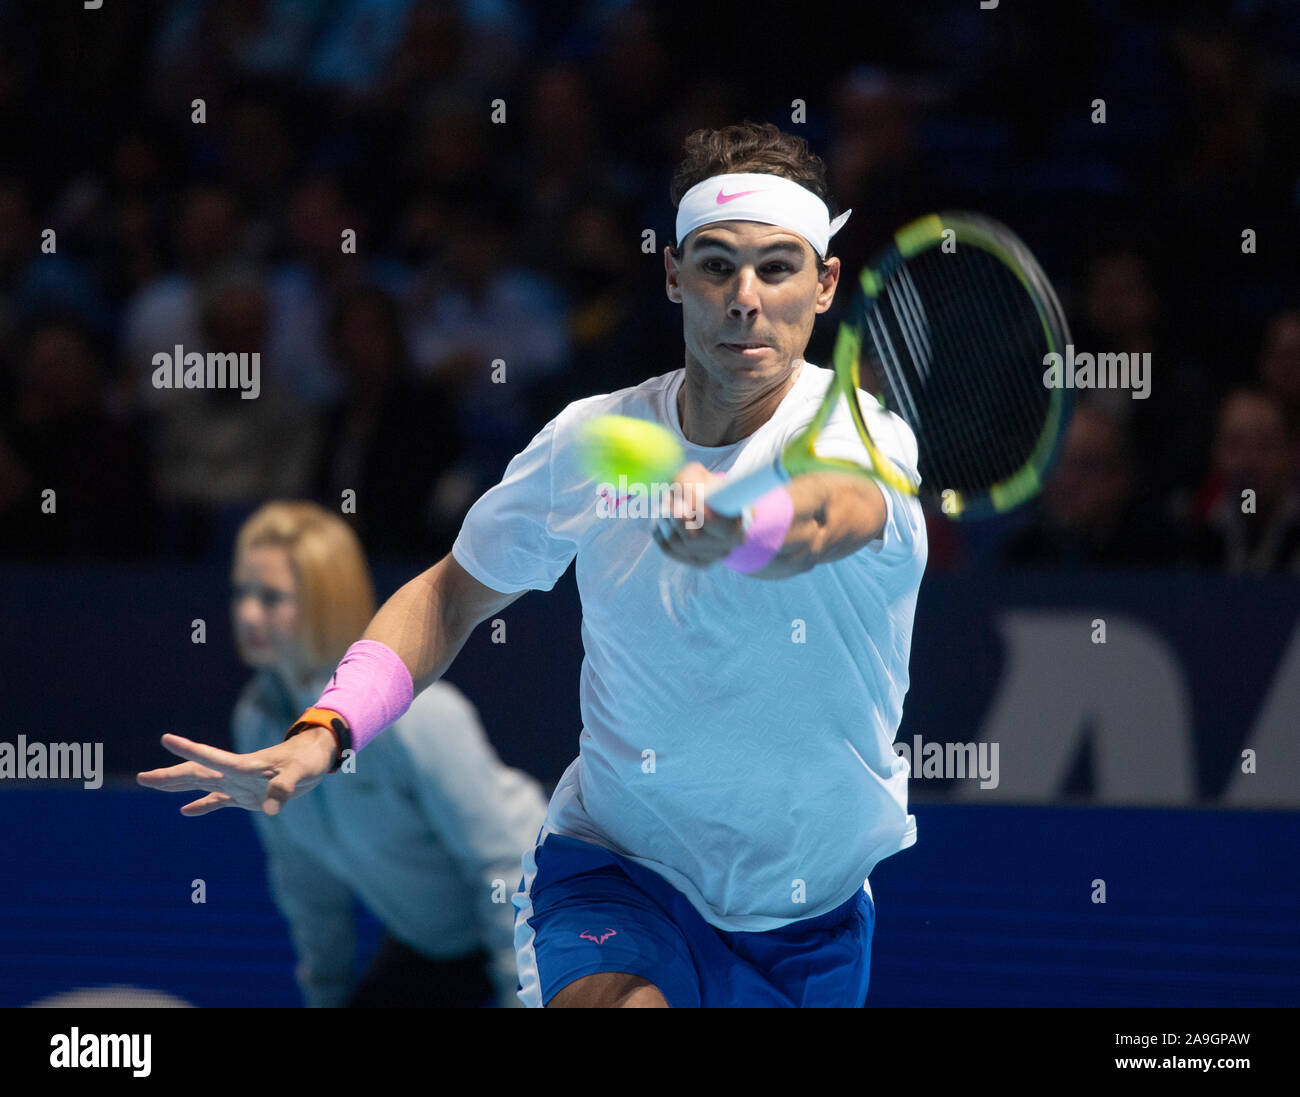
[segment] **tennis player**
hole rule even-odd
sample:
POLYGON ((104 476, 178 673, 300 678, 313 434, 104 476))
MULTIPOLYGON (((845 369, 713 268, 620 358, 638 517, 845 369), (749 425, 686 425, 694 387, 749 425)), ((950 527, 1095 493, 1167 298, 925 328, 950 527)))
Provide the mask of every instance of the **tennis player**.
MULTIPOLYGON (((828 472, 798 476, 735 520, 687 503, 689 494, 765 466, 811 420, 832 375, 802 358, 817 316, 831 305, 841 270, 828 242, 847 214, 831 219, 822 163, 801 140, 771 126, 747 124, 691 134, 673 181, 677 244, 665 249, 666 292, 683 309, 684 366, 624 390, 574 402, 547 424, 470 511, 449 556, 396 592, 341 662, 330 685, 279 745, 241 757, 170 735, 162 743, 189 762, 139 778, 208 792, 182 810, 196 815, 231 805, 274 814, 292 797, 322 781, 348 746, 360 751, 446 670, 474 627, 531 589, 549 590, 574 559, 584 617, 579 754, 559 781, 515 897, 519 998, 530 1006, 860 1006, 866 998, 875 910, 867 877, 877 862, 915 842, 915 820, 907 811, 907 763, 892 751, 906 689, 914 607, 928 547, 918 502, 863 479, 828 472), (652 419, 675 433, 687 455, 671 514, 654 523, 617 502, 611 513, 577 460, 580 427, 607 412, 652 419)), ((865 398, 872 433, 887 455, 916 480, 917 442, 904 423, 865 398)), ((863 460, 861 444, 843 407, 822 431, 819 453, 863 460)))

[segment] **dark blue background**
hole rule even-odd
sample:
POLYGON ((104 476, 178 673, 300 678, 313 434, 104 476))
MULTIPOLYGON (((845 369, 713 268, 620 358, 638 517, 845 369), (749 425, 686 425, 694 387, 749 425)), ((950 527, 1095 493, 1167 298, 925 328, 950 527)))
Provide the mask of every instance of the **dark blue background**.
MULTIPOLYGON (((918 844, 882 862, 871 876, 878 912, 869 1000, 871 1006, 1300 1006, 1300 887, 1293 861, 1300 844, 1300 816, 1293 813, 930 805, 917 805, 918 844), (1106 879, 1107 904, 1091 903, 1092 879, 1106 879)), ((191 821, 176 814, 181 799, 132 788, 106 788, 94 793, 52 786, 10 789, 0 799, 0 1006, 15 1006, 76 986, 126 984, 166 990, 200 1006, 298 1005, 288 934, 269 897, 262 860, 249 815, 232 809, 191 821), (207 904, 190 903, 191 880, 206 881, 207 904)), ((374 922, 366 919, 363 948, 374 947, 374 922)))
MULTIPOLYGON (((16 1005, 77 986, 122 983, 165 989, 201 1005, 296 1005, 289 937, 266 889, 264 864, 247 815, 231 810, 190 821, 177 813, 189 796, 161 795, 130 784, 134 771, 172 763, 156 740, 166 730, 225 745, 230 707, 247 674, 230 647, 224 567, 2 569, 7 609, 0 647, 7 742, 21 733, 48 741, 106 740, 105 763, 121 783, 92 792, 66 782, 0 786, 0 1005, 16 1005), (188 640, 194 616, 208 620, 208 644, 188 640), (207 904, 190 903, 190 880, 206 880, 207 904)), ((913 797, 920 841, 872 872, 879 917, 873 953, 872 1005, 1300 1005, 1300 889, 1293 863, 1300 844, 1300 813, 946 804, 918 781, 913 797), (1108 903, 1090 902, 1092 879, 1106 880, 1108 903)), ((932 576, 922 585, 904 726, 900 734, 973 738, 1002 666, 992 621, 999 609, 1041 605, 1133 614, 1162 635, 1177 652, 1192 692, 1201 795, 1210 805, 1257 710, 1300 609, 1296 583, 1149 575, 1052 575, 932 576)), ((551 594, 531 593, 506 611, 508 643, 493 646, 487 626, 477 631, 448 675, 475 700, 502 758, 552 783, 576 751, 580 612, 571 574, 551 594)), ((393 562, 375 569, 381 599, 418 571, 422 562, 393 562)), ((363 951, 377 940, 374 920, 363 916, 363 951)))
MULTIPOLYGON (((228 617, 228 573, 225 564, 111 567, 0 567, 5 612, 0 634, 0 702, 7 717, 7 741, 21 733, 47 741, 105 740, 105 767, 123 777, 173 761, 157 743, 165 731, 228 747, 230 711, 249 673, 234 655, 228 617), (192 619, 207 621, 207 644, 190 643, 192 619)), ((1300 584, 1289 578, 1242 578, 1170 573, 1043 573, 928 574, 921 586, 910 666, 911 682, 899 739, 973 739, 1002 672, 1002 649, 993 624, 999 609, 1051 608, 1077 611, 1083 621, 1120 613, 1138 618, 1173 647, 1190 689, 1199 794, 1205 804, 1215 801, 1272 680, 1289 637, 1300 617, 1300 584)), ((479 708, 489 735, 503 758, 553 785, 576 753, 580 723, 577 693, 581 612, 571 568, 550 593, 529 592, 503 613, 507 643, 493 645, 487 624, 477 629, 447 675, 479 708)), ((390 561, 375 566, 376 588, 382 601, 430 561, 390 561)))

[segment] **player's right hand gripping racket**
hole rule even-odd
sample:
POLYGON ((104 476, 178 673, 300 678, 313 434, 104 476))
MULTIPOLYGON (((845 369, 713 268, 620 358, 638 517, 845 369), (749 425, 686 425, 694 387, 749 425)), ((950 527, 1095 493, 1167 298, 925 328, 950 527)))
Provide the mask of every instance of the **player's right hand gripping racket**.
POLYGON ((989 218, 967 213, 941 213, 922 217, 896 232, 893 245, 861 272, 857 292, 840 326, 834 353, 834 379, 812 423, 789 443, 774 464, 708 493, 707 505, 720 514, 735 516, 761 495, 798 474, 817 471, 840 471, 872 477, 906 494, 916 494, 917 486, 875 445, 859 402, 860 376, 864 369, 875 379, 867 387, 882 390, 886 405, 908 423, 918 439, 921 494, 953 519, 983 518, 1010 510, 1036 495, 1058 451, 1071 410, 1068 388, 1045 386, 1046 355, 1063 354, 1070 339, 1065 317, 1050 283, 1028 248, 1008 228, 989 218), (863 463, 817 456, 815 442, 842 395, 865 448, 863 463))

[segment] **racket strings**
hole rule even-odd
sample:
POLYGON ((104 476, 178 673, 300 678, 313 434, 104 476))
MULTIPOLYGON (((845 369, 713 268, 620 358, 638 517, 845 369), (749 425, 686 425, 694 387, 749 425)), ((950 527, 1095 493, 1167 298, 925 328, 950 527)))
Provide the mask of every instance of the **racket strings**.
MULTIPOLYGON (((980 420, 960 413, 978 405, 979 393, 972 369, 954 368, 955 363, 946 369, 957 398, 938 405, 944 413, 927 433, 927 463, 934 466, 930 470, 933 489, 941 494, 947 487, 966 491, 981 478, 978 457, 987 451, 987 443, 975 426, 980 420), (950 445, 941 449, 936 439, 949 439, 950 445)), ((965 311, 970 302, 968 297, 952 292, 947 285, 939 286, 924 268, 919 267, 917 272, 934 302, 938 329, 953 337, 971 330, 970 317, 953 314, 955 310, 965 311)), ((958 351, 956 357, 958 361, 969 358, 968 352, 958 351)), ((945 367, 941 362, 937 368, 942 371, 945 367)))
MULTIPOLYGON (((996 457, 995 472, 983 474, 1002 479, 1017 471, 1027 455, 1026 442, 1035 438, 1040 420, 1034 407, 1035 393, 1023 391, 1023 349, 1033 352, 1033 346, 1023 346, 1025 307, 1033 308, 1027 298, 1012 296, 1019 285, 1009 271, 984 253, 975 249, 969 259, 988 295, 978 296, 952 289, 952 298, 962 322, 952 327, 962 352, 978 365, 980 372, 961 370, 962 376, 987 378, 988 383, 975 385, 970 405, 972 422, 987 425, 980 439, 987 447, 991 458, 996 457)), ((1040 371, 1034 365, 1033 377, 1040 371)))
POLYGON ((920 414, 905 377, 904 366, 888 337, 882 321, 874 309, 868 316, 868 333, 879 360, 886 372, 886 383, 901 410, 903 416, 908 423, 919 422, 920 414))
POLYGON ((950 487, 967 494, 980 494, 1018 472, 1034 454, 1043 431, 1052 394, 1041 384, 1042 358, 1049 348, 1035 300, 1006 264, 976 246, 966 244, 950 255, 931 248, 912 257, 894 270, 882 293, 888 308, 876 308, 867 326, 873 353, 884 368, 886 382, 896 406, 917 433, 922 477, 937 494, 950 487))
POLYGON ((1064 315, 1049 284, 1030 256, 1026 272, 1029 288, 1016 283, 1014 290, 1017 300, 1027 300, 1030 308, 1024 310, 1026 356, 1033 355, 1032 368, 1019 375, 1026 393, 1026 407, 1032 407, 1034 432, 1031 459, 1041 459, 1044 449, 1050 449, 1048 434, 1053 408, 1060 400, 1060 394, 1048 388, 1043 379, 1046 355, 1052 351, 1062 351, 1068 338, 1057 339, 1067 331, 1064 315))
POLYGON ((946 423, 936 424, 934 457, 948 456, 952 474, 942 477, 964 490, 1015 471, 1022 451, 1021 431, 1034 426, 1012 388, 1004 363, 1010 359, 996 354, 994 348, 1014 330, 1014 311, 1007 311, 1004 284, 992 271, 979 270, 978 252, 969 281, 978 281, 985 292, 981 297, 968 291, 964 284, 967 278, 957 264, 934 265, 927 282, 943 302, 947 378, 961 398, 945 401, 938 385, 932 390, 936 403, 951 412, 946 423), (952 454, 964 452, 971 462, 952 463, 952 454), (964 439, 964 445, 940 446, 944 439, 964 439))
POLYGON ((1008 375, 1016 385, 1017 406, 1024 409, 1028 421, 1024 438, 1030 452, 1021 461, 1021 465, 1037 451, 1043 433, 1052 399, 1052 394, 1043 383, 1044 357, 1051 348, 1043 330, 1042 319, 1035 299, 1021 282, 1013 277, 1003 278, 999 283, 1006 298, 1008 308, 1014 310, 1018 322, 1021 338, 1016 348, 1016 363, 1023 349, 1025 367, 1008 370, 1008 375))
POLYGON ((963 390, 967 396, 964 411, 973 424, 981 424, 978 454, 984 457, 976 474, 980 487, 1006 479, 1022 466, 1038 429, 1032 405, 1033 395, 1019 392, 1013 367, 1023 360, 1017 326, 1021 317, 1008 297, 1006 279, 998 271, 982 283, 992 292, 980 297, 953 291, 953 306, 961 321, 954 326, 956 352, 971 368, 959 370, 959 375, 980 380, 963 390))
POLYGON ((904 418, 910 423, 920 425, 922 418, 908 383, 904 364, 895 350, 894 343, 889 336, 885 322, 877 310, 873 310, 867 317, 868 329, 877 358, 884 370, 886 382, 897 404, 901 407, 904 418))
MULTIPOLYGON (((907 267, 903 266, 899 270, 897 277, 886 289, 886 296, 900 321, 905 312, 922 325, 928 322, 927 314, 919 292, 907 267)), ((917 402, 907 381, 905 369, 900 362, 895 372, 898 387, 906 397, 913 414, 909 420, 918 436, 918 447, 922 437, 929 437, 931 424, 928 412, 924 415, 916 409, 917 402)), ((917 359, 914 342, 909 338, 907 347, 913 354, 919 388, 931 376, 934 363, 934 349, 929 339, 924 340, 925 354, 923 358, 917 359)), ((947 468, 928 467, 931 463, 928 453, 922 477, 932 489, 941 493, 944 487, 951 486, 951 476, 947 468)), ((958 440, 958 451, 970 454, 978 451, 973 439, 963 423, 956 423, 956 427, 961 436, 958 440)), ((975 475, 975 470, 968 465, 962 470, 961 479, 975 475)))
MULTIPOLYGON (((964 421, 951 422, 945 410, 928 407, 932 402, 925 399, 924 384, 935 368, 934 347, 928 340, 925 360, 917 360, 914 341, 903 339, 913 356, 910 370, 896 351, 888 324, 882 320, 875 326, 876 338, 884 361, 894 363, 887 375, 893 396, 916 434, 921 453, 922 477, 936 492, 953 484, 954 477, 946 462, 934 460, 934 448, 929 441, 933 434, 947 430, 953 435, 959 451, 968 454, 978 452, 964 421), (915 393, 909 380, 915 380, 915 393), (917 404, 926 405, 923 412, 917 404)), ((900 271, 885 289, 885 297, 896 320, 901 320, 904 310, 927 315, 927 322, 932 322, 933 316, 926 313, 914 281, 900 271)), ((957 479, 964 481, 974 473, 966 464, 957 479)), ((940 305, 940 300, 932 293, 928 293, 931 305, 940 305)))

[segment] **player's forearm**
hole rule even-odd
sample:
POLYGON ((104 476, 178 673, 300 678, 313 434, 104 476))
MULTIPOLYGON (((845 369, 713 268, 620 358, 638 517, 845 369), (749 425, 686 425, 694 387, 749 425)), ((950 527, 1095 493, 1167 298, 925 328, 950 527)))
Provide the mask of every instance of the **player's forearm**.
POLYGON ((455 589, 448 556, 404 585, 384 603, 365 631, 364 638, 384 643, 401 658, 410 672, 416 695, 444 674, 481 618, 466 614, 455 589))
POLYGON ((287 734, 314 735, 309 748, 319 752, 323 740, 322 727, 337 741, 332 768, 338 769, 348 748, 359 751, 407 711, 416 695, 443 674, 459 652, 472 629, 489 614, 510 604, 524 592, 502 593, 479 583, 449 553, 440 563, 406 584, 384 604, 361 638, 348 649, 317 702, 287 734))
POLYGON ((830 472, 818 472, 796 476, 785 486, 793 505, 793 518, 780 549, 767 566, 750 574, 759 579, 780 579, 806 572, 818 564, 830 562, 849 556, 880 535, 886 519, 885 501, 880 489, 871 481, 855 476, 830 472))

